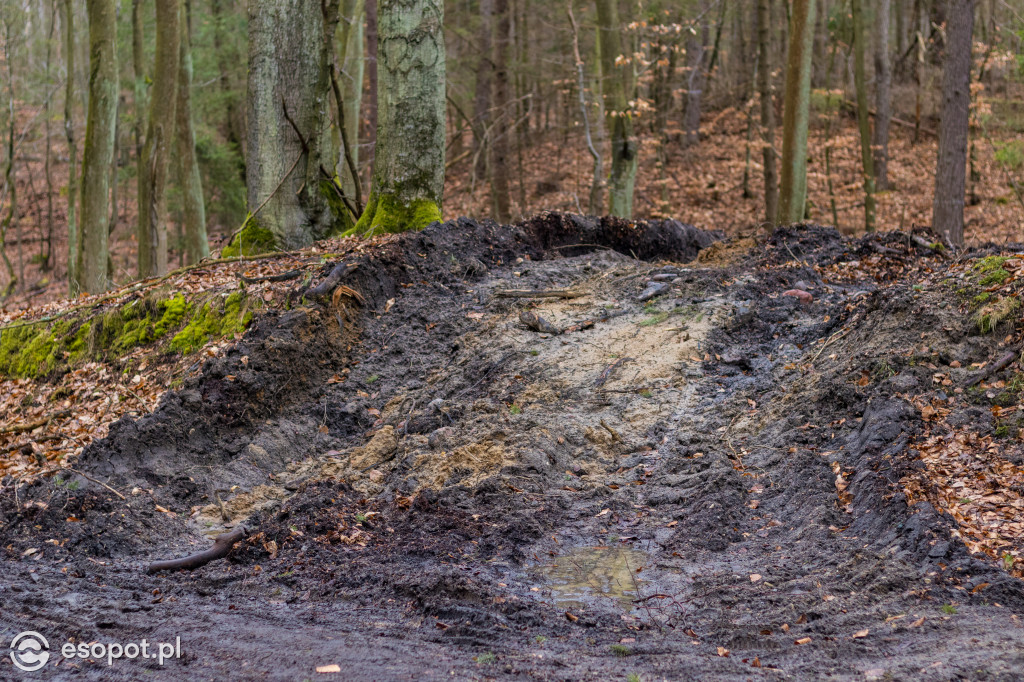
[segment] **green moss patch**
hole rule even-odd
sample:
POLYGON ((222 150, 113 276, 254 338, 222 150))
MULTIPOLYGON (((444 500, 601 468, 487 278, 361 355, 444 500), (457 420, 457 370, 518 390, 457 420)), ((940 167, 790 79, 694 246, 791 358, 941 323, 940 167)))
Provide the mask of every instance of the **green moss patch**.
POLYGON ((224 299, 222 307, 213 302, 204 303, 183 328, 173 336, 169 344, 169 349, 182 354, 186 354, 196 351, 212 339, 230 336, 243 332, 252 319, 252 313, 247 309, 245 297, 239 292, 235 292, 224 299))
POLYGON ((976 275, 977 283, 981 286, 992 286, 1001 284, 1010 278, 1010 273, 1002 267, 1009 258, 1002 256, 989 256, 979 260, 972 268, 976 275))
POLYGON ((236 235, 229 245, 222 250, 221 257, 226 258, 252 256, 275 251, 277 247, 277 241, 273 232, 261 226, 256 218, 250 214, 247 218, 242 230, 236 235))
POLYGON ((413 230, 421 230, 433 223, 442 220, 440 208, 437 203, 429 199, 421 198, 406 202, 399 200, 395 195, 389 194, 378 196, 374 194, 370 196, 370 201, 356 225, 345 234, 361 234, 370 235, 384 233, 395 233, 413 230))
POLYGON ((160 342, 171 336, 164 349, 184 354, 196 351, 212 339, 235 335, 244 331, 252 319, 244 293, 236 292, 228 296, 203 303, 198 309, 181 294, 166 298, 150 297, 139 299, 91 318, 80 317, 63 319, 49 324, 39 323, 0 331, 0 375, 29 378, 45 377, 86 360, 109 361, 122 357, 136 348, 160 342))

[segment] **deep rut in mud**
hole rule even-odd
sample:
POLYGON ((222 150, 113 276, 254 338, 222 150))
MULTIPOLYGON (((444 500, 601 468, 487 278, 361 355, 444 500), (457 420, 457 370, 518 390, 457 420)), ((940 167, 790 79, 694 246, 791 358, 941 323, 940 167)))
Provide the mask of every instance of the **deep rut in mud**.
MULTIPOLYGON (((923 501, 909 508, 899 482, 919 465, 909 446, 922 423, 904 396, 931 387, 930 370, 898 360, 922 342, 982 360, 995 346, 913 282, 850 278, 823 283, 821 267, 864 258, 876 243, 908 260, 923 257, 895 236, 850 242, 822 227, 779 230, 764 244, 727 241, 672 221, 638 224, 549 214, 510 228, 464 220, 425 230, 363 257, 346 284, 366 296, 366 308, 302 308, 260 320, 237 347, 139 421, 121 423, 83 455, 79 468, 129 494, 126 502, 84 478, 78 491, 42 482, 3 497, 5 562, 0 623, 8 635, 32 628, 57 641, 182 640, 182 660, 61 663, 46 675, 58 679, 176 679, 625 679, 634 672, 642 679, 1018 679, 1024 665, 1021 582, 973 556, 949 533, 951 521, 923 501), (226 559, 190 573, 143 575, 148 560, 186 554, 209 543, 206 537, 244 520, 254 533, 226 559), (894 369, 868 384, 853 380, 882 361, 894 369), (540 333, 523 323, 525 311, 561 333, 540 333), (560 292, 549 298, 523 297, 512 290, 560 292), (811 303, 781 293, 792 288, 811 292, 811 303), (333 677, 314 670, 333 663, 342 671, 333 677)), ((20 679, 6 658, 0 677, 20 679)))

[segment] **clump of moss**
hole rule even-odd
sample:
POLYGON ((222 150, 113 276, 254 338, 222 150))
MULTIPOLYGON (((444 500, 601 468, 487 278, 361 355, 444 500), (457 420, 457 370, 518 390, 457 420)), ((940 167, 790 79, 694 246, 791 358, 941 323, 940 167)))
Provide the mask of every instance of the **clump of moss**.
POLYGON ((213 338, 218 338, 236 334, 245 330, 252 318, 252 313, 247 309, 244 295, 238 291, 224 299, 222 307, 210 302, 205 303, 195 313, 186 325, 170 340, 169 349, 182 354, 186 354, 196 351, 213 338))
POLYGON ((401 201, 396 195, 390 193, 380 196, 372 194, 368 204, 356 225, 344 234, 363 234, 370 235, 384 233, 395 233, 413 230, 421 230, 433 223, 441 221, 442 217, 439 205, 435 201, 424 198, 418 198, 408 202, 401 201))
MULTIPOLYGON (((39 323, 0 331, 0 375, 28 378, 44 377, 86 359, 102 360, 119 357, 138 347, 156 342, 179 329, 195 306, 179 293, 169 299, 148 298, 136 300, 91 319, 71 318, 49 324, 39 323)), ((211 339, 234 335, 245 330, 252 318, 242 292, 234 292, 219 305, 206 304, 194 314, 186 327, 173 336, 169 349, 184 354, 195 351, 211 339)))
POLYGON ((0 372, 13 376, 34 378, 45 375, 52 370, 55 364, 56 341, 51 330, 44 325, 29 325, 0 332, 0 372))
POLYGON ((1010 273, 1002 267, 1009 258, 1002 256, 989 256, 979 260, 972 268, 976 274, 978 284, 982 286, 991 286, 1004 283, 1010 277, 1010 273))
POLYGON ((1016 313, 1020 306, 1019 300, 1015 297, 1001 297, 980 309, 974 318, 980 333, 984 334, 992 332, 998 328, 1002 323, 1010 319, 1016 313))
POLYGON ((250 214, 247 218, 241 230, 230 243, 222 250, 221 257, 226 258, 257 255, 274 251, 277 247, 277 239, 273 232, 261 226, 257 220, 250 214))

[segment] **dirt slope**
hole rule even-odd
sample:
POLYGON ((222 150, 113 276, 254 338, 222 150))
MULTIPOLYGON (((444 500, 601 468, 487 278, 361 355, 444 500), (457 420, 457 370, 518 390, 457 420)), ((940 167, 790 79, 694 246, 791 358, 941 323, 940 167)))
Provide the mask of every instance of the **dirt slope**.
MULTIPOLYGON (((182 640, 184 659, 167 662, 60 663, 50 679, 138 679, 142 666, 148 679, 625 679, 634 672, 642 679, 1016 679, 1023 663, 1022 584, 998 563, 968 553, 952 516, 903 491, 926 473, 915 448, 928 429, 919 401, 939 400, 969 424, 977 406, 955 403, 933 379, 940 364, 953 386, 969 380, 969 364, 1000 356, 999 336, 983 335, 935 280, 947 262, 896 233, 848 242, 833 230, 811 227, 777 231, 766 243, 713 243, 714 236, 668 220, 630 225, 555 214, 512 227, 461 221, 400 238, 357 257, 358 267, 343 283, 363 295, 366 304, 310 305, 262 317, 225 357, 214 359, 147 417, 120 422, 81 456, 79 488, 43 480, 0 497, 4 555, 0 623, 7 638, 30 627, 57 641, 182 640), (205 548, 209 536, 243 521, 253 532, 227 559, 190 573, 144 575, 147 562, 205 548), (527 298, 511 290, 556 290, 569 297, 527 298), (809 291, 810 303, 782 292, 809 291), (91 478, 124 492, 124 501, 91 478), (314 668, 338 664, 334 677, 314 668)), ((0 678, 22 679, 5 657, 0 678)))

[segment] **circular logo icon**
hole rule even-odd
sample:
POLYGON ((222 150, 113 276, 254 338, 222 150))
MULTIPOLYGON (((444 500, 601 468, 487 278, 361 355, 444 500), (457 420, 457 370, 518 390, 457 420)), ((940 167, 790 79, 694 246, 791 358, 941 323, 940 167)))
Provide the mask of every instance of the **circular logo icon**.
POLYGON ((44 666, 48 660, 50 655, 48 651, 49 646, 47 640, 39 633, 32 631, 26 631, 18 634, 12 641, 10 646, 11 650, 10 657, 16 667, 23 671, 30 672, 38 670, 44 666))

